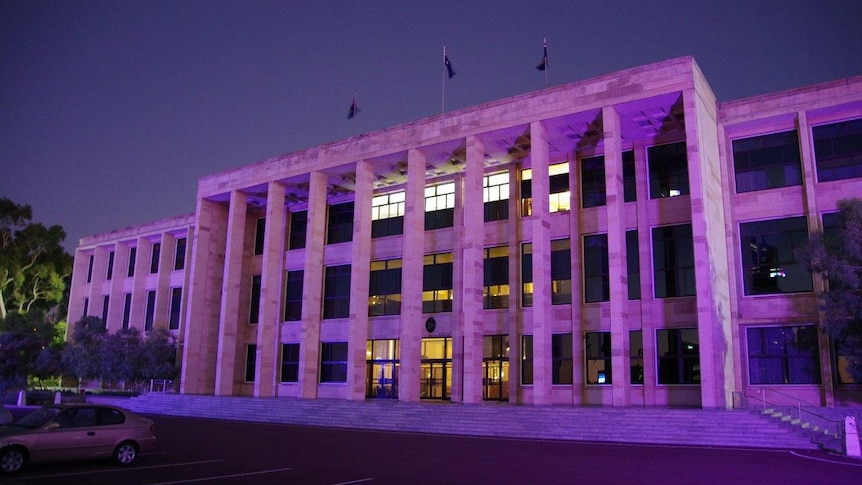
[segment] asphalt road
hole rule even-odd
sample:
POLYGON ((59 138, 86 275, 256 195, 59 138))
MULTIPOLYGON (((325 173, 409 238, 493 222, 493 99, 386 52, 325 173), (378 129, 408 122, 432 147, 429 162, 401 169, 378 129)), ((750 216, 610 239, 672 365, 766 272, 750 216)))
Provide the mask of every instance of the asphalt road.
POLYGON ((62 484, 162 485, 196 483, 231 484, 303 484, 336 485, 359 484, 590 484, 783 484, 862 484, 862 461, 818 452, 802 451, 634 445, 456 437, 328 429, 158 416, 149 416, 156 421, 157 451, 140 456, 134 465, 123 469, 106 462, 34 464, 15 477, 0 477, 0 482, 31 485, 62 484))

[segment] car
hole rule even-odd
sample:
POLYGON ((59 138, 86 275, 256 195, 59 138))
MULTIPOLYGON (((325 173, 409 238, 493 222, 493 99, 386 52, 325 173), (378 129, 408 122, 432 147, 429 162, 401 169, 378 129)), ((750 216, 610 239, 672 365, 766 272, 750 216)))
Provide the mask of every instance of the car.
POLYGON ((118 465, 128 465, 134 462, 139 453, 154 450, 156 443, 153 421, 118 406, 95 404, 57 404, 43 407, 9 425, 0 427, 0 472, 10 474, 20 471, 27 463, 46 461, 103 458, 112 458, 118 465))
POLYGON ((12 423, 14 420, 12 413, 8 409, 1 405, 0 406, 0 426, 12 423))

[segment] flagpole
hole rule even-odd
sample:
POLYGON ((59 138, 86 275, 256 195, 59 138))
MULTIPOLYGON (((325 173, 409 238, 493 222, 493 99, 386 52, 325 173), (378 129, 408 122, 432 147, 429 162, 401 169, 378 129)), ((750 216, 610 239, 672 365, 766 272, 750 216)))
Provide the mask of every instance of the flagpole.
POLYGON ((442 84, 441 107, 441 114, 445 113, 445 88, 446 84, 447 70, 445 65, 446 57, 446 48, 444 44, 443 49, 443 61, 442 80, 442 84))
POLYGON ((351 136, 355 136, 356 131, 355 130, 355 122, 356 120, 355 111, 357 107, 356 102, 356 91, 354 91, 353 96, 352 106, 354 110, 354 116, 351 117, 351 136))

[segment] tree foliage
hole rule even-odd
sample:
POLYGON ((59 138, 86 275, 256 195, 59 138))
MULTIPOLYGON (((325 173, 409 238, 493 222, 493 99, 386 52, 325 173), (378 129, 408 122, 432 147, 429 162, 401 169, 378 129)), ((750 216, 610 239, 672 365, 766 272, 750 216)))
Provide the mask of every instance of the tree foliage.
POLYGON ((822 308, 825 313, 825 330, 829 336, 833 338, 839 355, 845 358, 848 364, 848 370, 856 382, 862 382, 862 283, 862 221, 862 200, 855 198, 838 201, 839 223, 837 228, 827 229, 826 233, 818 232, 811 236, 807 245, 797 252, 797 256, 811 271, 823 275, 828 282, 828 289, 822 297, 822 308))
MULTIPOLYGON (((40 310, 36 310, 25 314, 14 312, 9 313, 4 319, 0 320, 0 395, 9 390, 22 389, 26 387, 28 377, 43 373, 47 368, 38 366, 40 359, 48 359, 49 355, 42 357, 43 353, 50 354, 52 348, 56 348, 61 345, 55 323, 40 310)), ((47 364, 48 360, 43 360, 42 364, 47 364)))

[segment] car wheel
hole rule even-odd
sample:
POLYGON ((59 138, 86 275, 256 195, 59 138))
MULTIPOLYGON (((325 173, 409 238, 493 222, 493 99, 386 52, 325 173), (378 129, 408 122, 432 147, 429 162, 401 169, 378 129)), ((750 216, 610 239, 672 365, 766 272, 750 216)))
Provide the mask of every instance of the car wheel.
POLYGON ((19 471, 24 465, 26 461, 26 456, 25 451, 19 448, 7 448, 7 449, 0 451, 0 471, 11 474, 19 471))
POLYGON ((136 459, 138 448, 134 442, 127 441, 118 445, 115 449, 113 454, 113 458, 116 463, 122 465, 129 465, 136 459))

